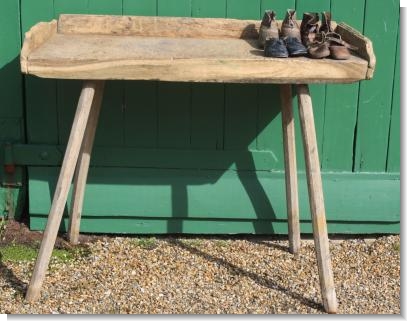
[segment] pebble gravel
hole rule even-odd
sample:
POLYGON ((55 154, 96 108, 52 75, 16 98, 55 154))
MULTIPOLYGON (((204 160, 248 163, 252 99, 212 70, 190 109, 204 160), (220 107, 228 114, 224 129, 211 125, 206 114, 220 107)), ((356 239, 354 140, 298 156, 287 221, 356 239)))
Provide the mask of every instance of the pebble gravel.
MULTIPOLYGON (((42 289, 41 299, 34 303, 24 302, 24 296, 35 261, 0 262, 0 313, 15 314, 61 314, 70 313, 93 314, 298 314, 323 314, 314 245, 312 240, 304 240, 299 254, 295 256, 288 252, 288 241, 283 238, 245 236, 239 237, 186 237, 167 236, 154 238, 122 237, 102 237, 81 245, 81 254, 66 262, 52 258, 42 289)), ((338 304, 338 314, 400 314, 400 235, 388 235, 371 239, 351 238, 329 240, 338 304)))

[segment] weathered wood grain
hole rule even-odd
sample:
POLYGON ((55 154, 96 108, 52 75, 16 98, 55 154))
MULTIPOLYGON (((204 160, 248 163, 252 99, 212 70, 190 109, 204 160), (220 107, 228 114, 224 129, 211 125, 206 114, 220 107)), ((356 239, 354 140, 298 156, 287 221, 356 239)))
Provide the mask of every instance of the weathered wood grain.
POLYGON ((24 73, 28 73, 28 69, 27 64, 28 57, 31 52, 36 49, 42 45, 52 36, 56 33, 57 25, 57 20, 53 20, 50 22, 41 22, 33 26, 29 31, 25 33, 25 38, 23 46, 21 50, 20 57, 21 71, 24 73))
POLYGON ((96 88, 95 82, 87 82, 84 85, 78 105, 71 131, 70 137, 62 165, 55 192, 47 224, 36 261, 34 269, 26 295, 26 301, 35 301, 40 295, 41 288, 53 249, 62 217, 64 208, 67 200, 69 191, 83 138, 96 88))
POLYGON ((329 313, 336 313, 337 309, 337 302, 330 256, 329 251, 329 244, 326 220, 324 200, 317 144, 313 111, 311 98, 309 92, 308 85, 297 85, 297 91, 300 119, 304 149, 308 190, 312 220, 313 232, 320 280, 322 300, 325 310, 329 313))
POLYGON ((135 16, 91 15, 61 15, 58 22, 58 33, 65 34, 108 35, 131 36, 156 37, 183 37, 206 38, 238 38, 257 39, 260 21, 254 20, 225 19, 221 18, 159 17, 135 16))
POLYGON ((27 73, 47 78, 82 79, 117 79, 206 82, 252 82, 275 83, 293 83, 350 82, 364 79, 368 62, 353 55, 350 60, 342 61, 329 59, 315 60, 303 57, 286 59, 270 58, 263 57, 262 51, 256 48, 255 41, 250 41, 235 39, 157 38, 133 37, 70 35, 62 35, 58 34, 30 55, 27 73))
POLYGON ((96 83, 93 102, 91 108, 88 123, 86 127, 85 133, 75 171, 73 189, 73 194, 71 202, 71 210, 68 227, 68 239, 73 244, 77 244, 79 239, 80 223, 82 212, 85 190, 91 155, 93 145, 99 117, 103 94, 104 84, 103 80, 96 83))
MULTIPOLYGON (((253 20, 243 20, 216 18, 193 18, 79 15, 61 15, 58 24, 58 33, 54 34, 44 28, 32 27, 31 34, 41 33, 39 45, 29 46, 29 39, 21 61, 23 72, 46 78, 81 79, 111 79, 210 82, 295 83, 354 82, 366 78, 371 61, 355 56, 348 60, 342 61, 330 59, 315 60, 304 57, 283 59, 264 58, 263 51, 257 47, 257 22, 253 20)), ((352 36, 347 40, 352 43, 352 36)))
POLYGON ((289 238, 289 248, 291 253, 296 254, 300 248, 300 231, 299 212, 298 191, 297 174, 296 155, 295 140, 294 123, 292 97, 291 85, 280 85, 280 93, 282 104, 281 108, 282 116, 284 153, 285 173, 286 201, 287 205, 289 238))
POLYGON ((358 31, 346 24, 342 22, 343 23, 339 23, 335 29, 336 32, 340 34, 343 40, 359 48, 356 51, 362 58, 368 61, 368 68, 366 76, 366 79, 372 79, 376 64, 376 58, 373 50, 373 46, 372 42, 368 38, 364 36, 358 31))

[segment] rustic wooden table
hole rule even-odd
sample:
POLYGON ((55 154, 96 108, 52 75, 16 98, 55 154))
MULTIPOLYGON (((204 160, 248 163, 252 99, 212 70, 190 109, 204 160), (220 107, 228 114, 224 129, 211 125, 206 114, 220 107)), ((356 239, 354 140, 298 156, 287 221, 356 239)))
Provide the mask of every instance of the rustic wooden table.
POLYGON ((290 253, 297 253, 300 248, 300 234, 296 158, 292 100, 292 84, 296 87, 306 164, 306 170, 313 229, 323 304, 326 311, 334 314, 337 310, 337 302, 330 257, 323 193, 311 97, 308 88, 308 83, 348 83, 372 78, 375 65, 375 58, 370 40, 345 24, 333 22, 334 29, 346 41, 358 47, 357 53, 348 60, 341 61, 329 59, 313 60, 305 57, 281 59, 265 58, 257 45, 259 21, 210 18, 141 17, 134 16, 61 15, 58 21, 40 22, 27 32, 21 54, 21 68, 23 73, 46 78, 85 80, 75 115, 43 238, 26 296, 29 301, 38 299, 54 245, 72 181, 74 186, 68 233, 71 243, 77 243, 85 188, 93 143, 101 105, 105 80, 113 79, 232 83, 267 83, 280 84, 288 219, 290 253))

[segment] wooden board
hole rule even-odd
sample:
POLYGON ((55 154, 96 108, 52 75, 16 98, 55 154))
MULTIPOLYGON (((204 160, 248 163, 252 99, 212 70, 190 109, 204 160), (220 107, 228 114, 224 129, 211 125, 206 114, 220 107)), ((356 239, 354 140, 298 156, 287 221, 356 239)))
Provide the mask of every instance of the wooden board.
MULTIPOLYGON (((55 102, 57 101, 56 82, 54 79, 46 80, 33 77, 25 77, 24 81, 25 89, 26 118, 27 136, 27 142, 32 143, 58 143, 58 113, 55 102), (47 93, 41 95, 40 92, 47 93)), ((30 34, 38 24, 32 27, 37 21, 47 21, 53 18, 54 8, 53 9, 54 0, 48 0, 38 1, 34 0, 21 0, 21 22, 22 34, 26 33, 25 42, 24 46, 31 50, 33 45, 30 34)), ((21 68, 24 68, 24 50, 21 53, 21 68)))
MULTIPOLYGON (((322 149, 321 166, 323 170, 333 170, 352 171, 353 165, 353 155, 355 128, 357 115, 357 111, 359 88, 359 82, 352 84, 332 84, 326 86, 323 133, 318 133, 322 139, 322 149)), ((338 1, 332 1, 332 5, 331 10, 334 14, 334 18, 349 23, 358 30, 363 30, 363 20, 359 17, 363 17, 365 5, 364 1, 355 1, 348 5, 338 1)), ((317 100, 317 96, 313 95, 312 98, 317 100)), ((315 104, 313 108, 318 108, 315 104)), ((319 116, 315 115, 316 120, 319 116)))
POLYGON ((0 99, 1 103, 0 114, 0 119, 11 118, 19 118, 23 117, 23 98, 21 84, 22 80, 22 76, 19 72, 19 62, 17 57, 19 53, 21 45, 21 38, 20 23, 19 19, 20 15, 20 7, 18 1, 8 0, 2 0, 0 6, 0 43, 2 44, 0 58, 0 99))
MULTIPOLYGON (((81 232, 88 233, 101 233, 146 234, 170 234, 174 233, 201 234, 205 231, 205 234, 259 234, 267 235, 276 234, 287 235, 287 223, 284 221, 260 220, 232 220, 218 219, 214 220, 208 219, 189 219, 177 218, 173 219, 149 218, 142 218, 134 217, 126 218, 96 217, 86 217, 81 220, 81 232)), ((345 234, 353 234, 357 235, 362 232, 366 234, 400 234, 400 223, 366 222, 364 222, 362 228, 360 222, 340 222, 334 221, 329 223, 329 229, 332 233, 345 234)), ((30 230, 44 230, 48 216, 42 216, 32 215, 30 218, 30 230)), ((312 225, 310 221, 301 221, 300 226, 302 233, 312 233, 312 225)), ((60 232, 66 232, 68 225, 68 219, 64 218, 60 228, 60 232)))
POLYGON ((400 102, 401 104, 400 95, 400 34, 398 39, 395 70, 393 91, 392 100, 391 119, 388 150, 387 157, 387 165, 386 172, 400 172, 400 162, 401 158, 400 151, 400 138, 401 134, 400 129, 400 102))
POLYGON ((377 2, 370 0, 366 0, 365 17, 365 26, 364 33, 370 37, 375 45, 378 63, 375 72, 376 81, 370 82, 363 82, 360 84, 356 139, 354 157, 354 171, 362 171, 369 172, 386 170, 386 158, 389 138, 388 139, 391 111, 391 107, 393 91, 394 69, 396 61, 396 52, 397 36, 399 28, 398 14, 399 10, 399 2, 390 2, 385 6, 377 6, 377 2), (387 22, 376 23, 378 20, 387 22))
POLYGON ((191 18, 81 15, 61 15, 58 22, 41 23, 33 27, 32 32, 27 34, 21 55, 22 72, 48 78, 81 79, 113 79, 205 82, 307 83, 335 82, 352 82, 367 78, 369 64, 367 59, 353 55, 350 60, 342 61, 330 59, 315 60, 303 57, 286 59, 266 58, 257 46, 258 29, 259 21, 215 18, 191 18))
MULTIPOLYGON (((139 168, 124 168, 90 167, 82 217, 102 218, 115 218, 118 224, 126 217, 159 218, 163 219, 180 218, 180 213, 172 210, 175 202, 177 207, 187 207, 187 218, 192 219, 222 219, 235 221, 247 219, 254 220, 270 219, 286 223, 287 217, 285 195, 284 172, 217 170, 139 168), (180 198, 172 193, 172 186, 185 186, 187 191, 185 199, 180 198), (181 201, 184 205, 178 205, 181 201)), ((359 232, 363 233, 365 224, 376 222, 400 222, 400 175, 388 174, 322 173, 328 223, 351 222, 359 226, 359 232)), ((44 216, 48 215, 59 169, 55 167, 29 166, 30 214, 44 216)), ((311 217, 307 194, 307 185, 304 172, 298 174, 299 197, 299 212, 301 221, 310 221, 311 217)), ((202 229, 201 233, 212 233, 202 229)), ((66 209, 70 210, 69 200, 66 209)), ((112 226, 111 233, 116 232, 112 226)))

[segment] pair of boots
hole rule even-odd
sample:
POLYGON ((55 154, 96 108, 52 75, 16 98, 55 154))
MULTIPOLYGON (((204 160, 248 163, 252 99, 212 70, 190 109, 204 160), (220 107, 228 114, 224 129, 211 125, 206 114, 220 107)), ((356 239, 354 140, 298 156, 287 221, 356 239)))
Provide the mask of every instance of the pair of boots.
POLYGON ((331 25, 331 12, 323 12, 321 25, 319 27, 319 14, 307 12, 303 14, 303 18, 300 27, 296 20, 296 12, 292 9, 288 9, 280 31, 275 20, 276 15, 274 11, 267 10, 264 15, 261 24, 259 32, 259 46, 264 49, 264 53, 266 57, 284 58, 289 56, 294 57, 303 56, 307 55, 312 58, 319 59, 329 57, 339 60, 349 59, 351 55, 349 49, 354 50, 358 49, 342 40, 340 35, 334 31, 331 25))
POLYGON ((276 15, 274 11, 267 10, 264 15, 261 24, 259 34, 259 46, 264 49, 264 53, 266 57, 282 58, 303 56, 307 54, 307 49, 301 42, 301 38, 300 29, 296 21, 295 10, 289 9, 282 24, 281 31, 280 32, 275 19, 276 15))
POLYGON ((342 40, 340 35, 334 31, 331 25, 331 12, 322 12, 322 17, 321 26, 318 25, 319 19, 318 13, 311 13, 307 12, 303 14, 303 19, 300 28, 301 38, 302 42, 308 49, 309 56, 312 58, 319 59, 329 57, 338 60, 344 60, 349 59, 351 55, 349 49, 355 50, 358 49, 342 40))

